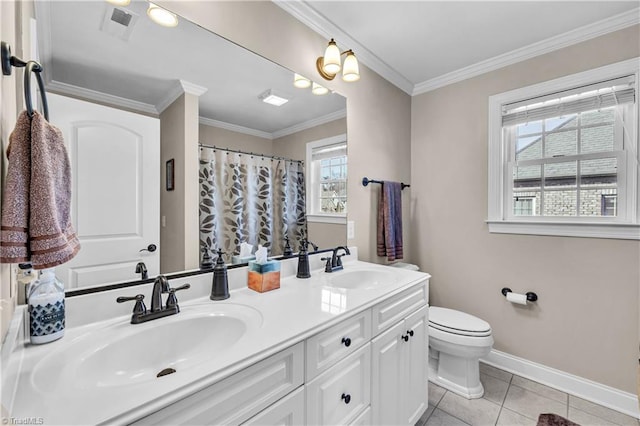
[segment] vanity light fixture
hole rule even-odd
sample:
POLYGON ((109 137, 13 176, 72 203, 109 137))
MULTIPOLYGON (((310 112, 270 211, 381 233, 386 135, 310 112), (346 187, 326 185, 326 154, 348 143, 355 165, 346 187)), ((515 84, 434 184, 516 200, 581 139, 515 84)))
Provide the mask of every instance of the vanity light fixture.
POLYGON ((131 0, 105 0, 108 2, 117 6, 121 6, 122 7, 127 6, 130 4, 131 0))
POLYGON ((325 87, 320 85, 314 82, 313 81, 312 88, 312 93, 315 95, 324 95, 328 93, 330 91, 325 87))
POLYGON ((294 73, 294 86, 298 88, 307 88, 311 86, 311 81, 300 74, 294 73))
POLYGON ((333 37, 329 42, 323 57, 318 57, 316 63, 316 67, 320 75, 327 80, 333 80, 342 68, 343 74, 343 80, 347 82, 353 82, 360 79, 358 62, 354 52, 350 49, 341 53, 333 37), (343 67, 341 63, 341 55, 346 55, 343 67))
POLYGON ((165 9, 158 6, 151 2, 149 2, 149 6, 147 10, 147 14, 153 21, 162 26, 169 27, 174 27, 178 25, 178 20, 177 15, 165 9))
POLYGON ((280 106, 288 102, 288 99, 284 98, 273 93, 274 92, 270 89, 269 89, 259 95, 258 98, 264 102, 275 106, 280 106))

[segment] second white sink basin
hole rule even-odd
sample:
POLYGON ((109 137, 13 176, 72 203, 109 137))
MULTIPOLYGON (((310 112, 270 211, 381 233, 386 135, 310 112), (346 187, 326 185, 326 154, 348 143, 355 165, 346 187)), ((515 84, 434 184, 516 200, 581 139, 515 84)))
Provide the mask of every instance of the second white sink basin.
POLYGON ((393 274, 387 271, 371 269, 356 269, 354 270, 345 270, 332 273, 333 275, 328 280, 329 286, 338 288, 351 289, 370 289, 378 286, 393 283, 393 274))
POLYGON ((60 347, 36 365, 32 377, 34 385, 43 391, 52 390, 61 385, 61 381, 76 388, 89 389, 99 387, 125 386, 145 381, 162 380, 160 373, 175 374, 205 362, 215 363, 216 357, 228 351, 251 330, 262 326, 262 315, 256 310, 245 305, 227 304, 204 304, 187 308, 175 315, 136 325, 120 323, 105 327, 101 330, 83 335, 60 347))

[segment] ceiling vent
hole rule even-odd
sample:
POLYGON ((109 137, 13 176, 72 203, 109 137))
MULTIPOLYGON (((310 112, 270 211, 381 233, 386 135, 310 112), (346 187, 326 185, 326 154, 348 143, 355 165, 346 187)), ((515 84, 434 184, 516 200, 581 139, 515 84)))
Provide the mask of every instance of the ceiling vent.
POLYGON ((101 27, 101 31, 125 41, 129 39, 132 31, 138 19, 138 15, 127 9, 116 7, 111 5, 107 5, 101 27))

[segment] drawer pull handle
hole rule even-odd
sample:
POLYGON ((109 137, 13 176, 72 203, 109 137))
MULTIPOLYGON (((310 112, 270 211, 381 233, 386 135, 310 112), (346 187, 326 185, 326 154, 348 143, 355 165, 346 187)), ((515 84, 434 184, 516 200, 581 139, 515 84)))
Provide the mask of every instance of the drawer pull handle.
POLYGON ((343 393, 341 397, 342 400, 344 400, 345 404, 349 404, 351 400, 351 396, 348 394, 343 393))
POLYGON ((412 330, 408 330, 407 333, 410 337, 413 337, 414 335, 414 331, 412 330))
POLYGON ((409 340, 409 336, 407 335, 402 335, 401 338, 402 339, 406 342, 409 340))
POLYGON ((347 337, 345 338, 343 337, 341 342, 345 345, 343 346, 349 347, 351 344, 351 339, 347 337))

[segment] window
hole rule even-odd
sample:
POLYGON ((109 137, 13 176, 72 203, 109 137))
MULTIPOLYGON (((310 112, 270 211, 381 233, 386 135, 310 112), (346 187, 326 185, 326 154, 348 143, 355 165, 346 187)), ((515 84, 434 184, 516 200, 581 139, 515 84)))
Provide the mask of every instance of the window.
POLYGON ((307 216, 308 220, 317 222, 346 223, 347 201, 347 165, 346 134, 334 137, 307 143, 307 202, 308 207, 307 216))
POLYGON ((489 232, 640 239, 640 228, 638 218, 638 115, 637 101, 638 59, 609 66, 490 97, 489 104, 489 232))

